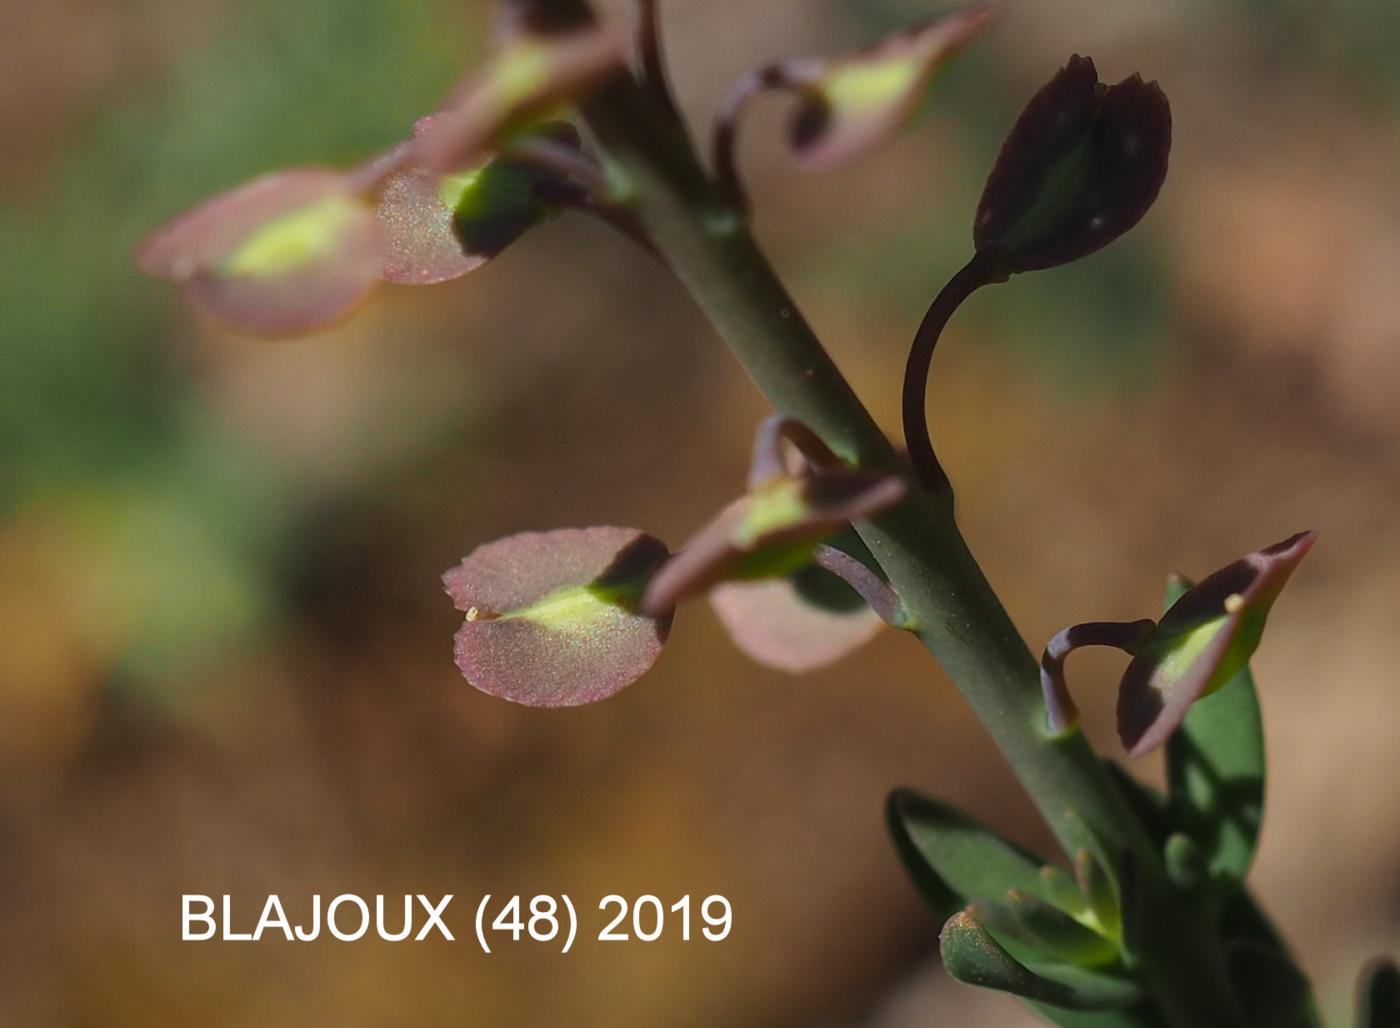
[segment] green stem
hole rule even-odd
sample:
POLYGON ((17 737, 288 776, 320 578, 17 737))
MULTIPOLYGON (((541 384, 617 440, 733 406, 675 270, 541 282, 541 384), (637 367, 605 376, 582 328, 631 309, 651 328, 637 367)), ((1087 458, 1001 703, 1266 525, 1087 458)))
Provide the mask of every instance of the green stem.
MULTIPOLYGON (((1053 740, 1046 731, 1036 662, 967 547, 954 520, 951 496, 915 487, 901 506, 857 527, 901 598, 919 638, 933 653, 995 741, 1067 852, 1084 848, 1083 825, 1113 849, 1134 853, 1150 926, 1141 963, 1156 999, 1175 1026, 1202 1028, 1237 1026, 1217 949, 1204 927, 1188 920, 1168 896, 1159 856, 1081 732, 1053 740)), ((837 454, 856 465, 908 473, 905 465, 829 357, 752 238, 744 219, 719 198, 680 130, 661 116, 632 77, 620 74, 583 104, 583 115, 630 192, 626 200, 679 277, 776 410, 810 425, 837 454)), ((579 6, 583 0, 553 0, 558 5, 579 6)))
MULTIPOLYGON (((718 205, 701 170, 685 152, 667 145, 666 134, 631 83, 622 79, 588 102, 584 112, 607 152, 633 185, 632 207, 678 275, 777 411, 809 425, 840 457, 860 466, 907 473, 907 467, 849 387, 758 249, 742 220, 718 205)), ((1147 856, 1148 843, 1082 737, 1054 744, 1044 734, 1037 665, 966 547, 953 518, 951 497, 915 488, 902 505, 859 528, 917 621, 917 634, 937 656, 992 733, 1069 850, 1080 846, 1062 810, 1072 806, 1103 838, 1126 841, 1147 856)))

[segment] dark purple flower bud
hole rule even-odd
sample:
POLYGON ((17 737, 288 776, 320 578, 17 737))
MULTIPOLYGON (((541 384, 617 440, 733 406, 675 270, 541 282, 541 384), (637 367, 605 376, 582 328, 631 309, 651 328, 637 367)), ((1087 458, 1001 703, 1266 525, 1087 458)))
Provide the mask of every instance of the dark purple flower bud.
POLYGON ((1159 87, 1134 75, 1111 87, 1099 82, 1094 61, 1076 55, 1027 105, 1007 137, 986 184, 976 216, 973 235, 978 253, 990 257, 1006 274, 1062 265, 1102 248, 1132 228, 1143 217, 1157 197, 1166 174, 1171 141, 1171 116, 1168 101, 1159 87))

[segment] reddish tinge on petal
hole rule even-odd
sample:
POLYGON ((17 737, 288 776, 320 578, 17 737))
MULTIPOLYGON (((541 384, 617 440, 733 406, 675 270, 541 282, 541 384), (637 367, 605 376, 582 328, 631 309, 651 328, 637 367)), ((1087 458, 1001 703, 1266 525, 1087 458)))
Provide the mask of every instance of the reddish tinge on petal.
MULTIPOLYGON (((442 174, 420 167, 407 167, 391 175, 380 188, 378 214, 385 237, 382 279, 401 284, 434 284, 459 277, 487 262, 531 227, 558 211, 540 196, 540 187, 552 180, 549 172, 506 154, 483 159, 466 169, 442 174)), ((527 138, 545 139, 556 145, 577 149, 579 142, 577 131, 568 124, 548 123, 533 130, 527 138)), ((414 130, 417 138, 429 133, 440 116, 422 118, 414 130)))
POLYGON ((1245 667, 1258 646, 1269 610, 1286 582, 1316 541, 1314 532, 1302 532, 1282 542, 1254 552, 1217 571, 1181 596, 1162 618, 1126 670, 1120 686, 1117 711, 1119 735, 1131 756, 1140 756, 1159 746, 1182 722, 1194 701, 1220 688, 1245 667))
POLYGON ((373 209, 359 196, 351 176, 329 168, 298 168, 269 174, 204 203, 155 231, 137 250, 137 260, 143 271, 184 284, 198 303, 221 321, 256 334, 279 335, 313 331, 349 313, 369 291, 379 270, 381 237, 373 209))
POLYGON ((998 5, 988 3, 949 13, 894 34, 861 51, 837 60, 801 59, 782 63, 779 73, 801 98, 789 127, 790 142, 799 162, 810 167, 832 166, 868 154, 892 138, 916 115, 934 75, 994 19, 998 5))
POLYGON ((403 284, 434 284, 458 278, 489 260, 488 255, 465 252, 453 229, 454 216, 444 189, 443 176, 422 168, 410 168, 396 174, 386 182, 380 194, 378 214, 385 234, 385 250, 381 277, 388 281, 403 284))
POLYGON ((808 672, 833 663, 868 642, 883 627, 880 618, 864 603, 841 610, 820 606, 802 595, 791 577, 753 582, 733 582, 717 585, 709 594, 710 601, 735 644, 759 664, 793 674, 808 672))
POLYGON ((627 41, 609 26, 591 25, 554 34, 522 34, 507 43, 482 70, 471 74, 452 90, 445 108, 428 123, 416 142, 418 163, 433 170, 446 171, 476 163, 484 152, 497 148, 512 131, 581 96, 625 64, 627 41))
POLYGON ((601 527, 518 534, 480 547, 442 578, 447 592, 467 617, 455 640, 455 660, 467 680, 483 692, 525 705, 540 707, 575 706, 608 698, 637 679, 656 661, 669 630, 670 616, 655 618, 640 614, 637 606, 648 578, 668 555, 661 541, 634 529, 601 527))
POLYGON ((789 574, 809 562, 815 545, 850 522, 869 517, 898 503, 906 492, 906 482, 896 476, 859 470, 845 470, 810 476, 774 476, 727 507, 689 541, 653 578, 643 603, 646 610, 660 613, 724 580, 769 578, 789 574))

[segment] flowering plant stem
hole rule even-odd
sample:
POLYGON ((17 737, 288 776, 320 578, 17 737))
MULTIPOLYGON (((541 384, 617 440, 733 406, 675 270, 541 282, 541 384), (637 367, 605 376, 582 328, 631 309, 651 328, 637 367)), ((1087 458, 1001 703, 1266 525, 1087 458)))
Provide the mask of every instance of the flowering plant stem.
MULTIPOLYGON (((856 526, 902 600, 914 634, 932 652, 989 732, 1067 853, 1084 848, 1086 826, 1109 852, 1123 855, 1133 866, 1135 916, 1144 924, 1136 954, 1153 1005, 1171 1025, 1192 1028, 1240 1025, 1226 984, 1223 956, 1207 925, 1170 897, 1159 854, 1081 732, 1055 739, 1047 731, 1036 662, 968 548, 954 519, 952 490, 936 494, 916 485, 898 507, 856 526)), ((744 216, 719 196, 681 129, 628 74, 617 75, 581 105, 621 198, 775 409, 813 428, 835 453, 859 467, 907 473, 907 467, 832 361, 753 239, 744 216)), ((583 0, 555 0, 555 6, 582 17, 583 0)), ((1144 1023, 1130 1018, 1103 1024, 1144 1023)))

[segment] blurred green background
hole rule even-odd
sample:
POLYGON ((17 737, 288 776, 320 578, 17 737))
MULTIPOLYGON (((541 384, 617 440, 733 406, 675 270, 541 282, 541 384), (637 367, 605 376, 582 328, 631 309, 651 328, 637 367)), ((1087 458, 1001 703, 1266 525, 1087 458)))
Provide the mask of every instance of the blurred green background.
MULTIPOLYGON (((49 0, 0 11, 0 590, 0 1023, 20 1025, 1021 1025, 1014 1002, 945 983, 933 957, 935 931, 882 834, 881 799, 900 782, 951 797, 1030 846, 1047 836, 949 683, 911 640, 890 636, 823 674, 797 681, 747 664, 702 605, 684 611, 657 671, 611 702, 571 712, 519 710, 467 687, 450 661, 456 616, 436 577, 477 544, 516 530, 602 523, 638 525, 677 543, 738 489, 761 401, 677 286, 607 230, 569 217, 541 228, 480 272, 432 290, 386 289, 352 322, 312 339, 272 342, 235 338, 199 321, 174 289, 138 276, 128 254, 144 231, 202 197, 281 164, 352 162, 400 137, 486 45, 489 5, 438 0, 49 0), (603 894, 728 895, 737 925, 726 943, 581 944, 569 957, 526 944, 484 956, 469 943, 180 944, 179 894, 306 896, 456 892, 458 921, 481 893, 566 893, 590 909, 603 894)), ((1197 574, 1305 526, 1323 538, 1280 606, 1258 661, 1272 755, 1271 796, 1255 881, 1335 1011, 1365 955, 1400 948, 1400 518, 1400 132, 1400 9, 1388 0, 1048 0, 1023 4, 939 82, 926 119, 872 162, 835 173, 800 177, 780 151, 781 103, 762 106, 744 134, 759 233, 841 365, 892 429, 905 347, 928 299, 969 253, 971 210, 1002 133, 1027 95, 1074 50, 1093 55, 1109 80, 1139 69, 1165 85, 1176 112, 1173 169, 1161 202, 1133 236, 1075 267, 1029 276, 978 296, 953 325, 934 370, 932 418, 973 545, 1033 644, 1072 621, 1151 614, 1168 570, 1197 574)), ((843 50, 929 12, 913 1, 665 2, 676 81, 698 129, 734 75, 773 55, 843 50)), ((1093 735, 1110 753, 1113 656, 1084 655, 1075 671, 1093 735)))

